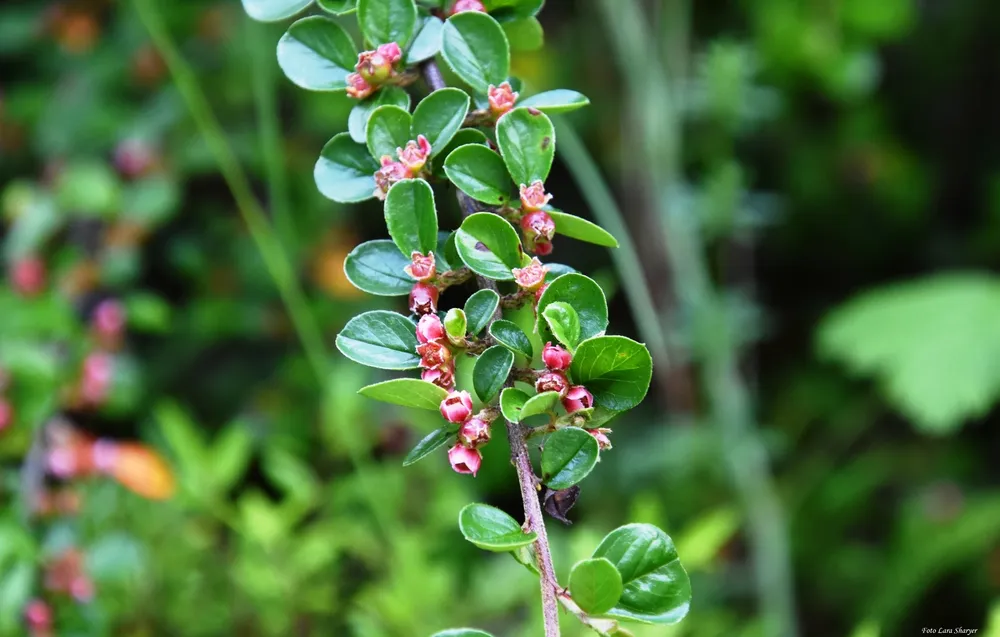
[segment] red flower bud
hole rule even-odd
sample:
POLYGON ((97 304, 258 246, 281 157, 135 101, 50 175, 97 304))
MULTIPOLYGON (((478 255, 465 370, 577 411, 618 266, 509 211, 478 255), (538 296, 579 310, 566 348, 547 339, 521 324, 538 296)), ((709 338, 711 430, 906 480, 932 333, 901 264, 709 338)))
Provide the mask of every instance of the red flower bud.
POLYGON ((392 66, 402 59, 402 52, 400 46, 395 42, 390 42, 392 43, 383 44, 376 48, 376 52, 380 55, 382 55, 392 66))
POLYGON ((444 327, 439 317, 435 314, 424 314, 417 323, 416 335, 419 343, 423 344, 444 338, 444 327))
POLYGON ((477 450, 466 447, 459 442, 449 449, 448 454, 449 461, 453 470, 461 474, 467 474, 476 475, 481 465, 482 457, 481 453, 477 450))
POLYGON ((455 385, 454 378, 454 370, 452 364, 445 364, 440 366, 423 370, 421 376, 422 380, 432 383, 449 391, 453 390, 455 385))
POLYGON ((409 299, 409 309, 415 314, 426 314, 436 312, 439 293, 438 289, 431 285, 424 283, 417 283, 412 288, 409 299))
POLYGON ((397 182, 410 176, 405 166, 401 163, 395 160, 390 156, 386 155, 381 157, 381 168, 375 172, 374 177, 376 184, 374 196, 380 200, 384 200, 391 186, 397 182))
POLYGON ((576 385, 569 388, 562 400, 562 404, 568 413, 573 413, 579 410, 593 407, 593 396, 583 385, 576 385))
POLYGON ((413 278, 421 282, 427 282, 434 278, 436 274, 435 258, 433 252, 429 252, 426 257, 419 252, 415 251, 411 255, 411 264, 404 267, 404 271, 413 278))
POLYGON ((450 422, 460 424, 467 420, 472 413, 473 406, 470 394, 465 390, 452 392, 440 403, 440 411, 443 417, 450 422))
POLYGON ((555 223, 549 214, 543 210, 536 210, 529 213, 522 217, 521 224, 522 229, 526 237, 530 239, 537 239, 551 241, 556 231, 555 223))
POLYGON ((422 170, 426 163, 432 149, 428 141, 423 135, 419 135, 416 141, 411 140, 406 144, 405 148, 397 148, 397 154, 400 161, 408 171, 410 176, 415 176, 422 170))
POLYGON ((565 349, 557 345, 553 345, 549 342, 544 346, 542 354, 542 360, 548 369, 554 371, 561 371, 569 368, 572 360, 572 355, 565 349))
POLYGON ((364 81, 371 85, 378 85, 387 81, 393 75, 393 65, 403 56, 399 47, 395 42, 379 46, 376 50, 363 52, 359 54, 355 69, 364 81))
POLYGON ((13 409, 9 401, 1 397, 0 398, 0 431, 2 431, 9 427, 13 421, 13 409))
POLYGON ((498 118, 513 108, 517 99, 519 94, 513 90, 509 82, 505 81, 498 86, 489 85, 487 95, 490 110, 494 117, 498 118))
POLYGON ((518 285, 525 290, 532 291, 539 289, 544 283, 548 268, 541 263, 537 258, 532 258, 531 262, 523 268, 515 268, 511 270, 518 285))
POLYGON ((125 177, 134 178, 141 176, 150 170, 156 162, 156 155, 147 143, 135 137, 121 141, 114 150, 114 163, 118 171, 125 177))
POLYGON ((27 257, 13 263, 10 274, 11 283, 15 290, 23 296, 34 296, 42 292, 46 284, 46 267, 43 261, 37 257, 27 257))
POLYGON ((552 195, 546 193, 543 181, 537 180, 528 186, 520 184, 520 197, 522 205, 522 209, 526 212, 530 212, 540 210, 552 199, 552 195))
POLYGON ((350 97, 361 100, 366 98, 374 92, 375 88, 368 83, 359 73, 351 73, 345 77, 346 85, 346 92, 350 97))
POLYGON ((452 358, 451 351, 441 342, 436 340, 418 345, 417 352, 421 357, 420 366, 426 369, 432 369, 451 363, 452 358))
POLYGON ((561 398, 566 395, 569 385, 564 374, 557 372, 544 372, 536 378, 535 388, 538 393, 553 391, 557 392, 561 398))
POLYGON ((486 12, 486 6, 479 0, 456 0, 449 13, 452 15, 466 11, 471 11, 486 12))
POLYGON ((611 429, 600 428, 598 429, 587 429, 586 431, 597 439, 600 451, 608 450, 613 447, 609 438, 606 434, 611 432, 611 429))
POLYGON ((490 423, 478 417, 473 417, 466 421, 459 430, 458 435, 459 442, 470 448, 475 449, 484 445, 489 442, 491 433, 490 428, 490 423))
POLYGON ((124 308, 121 303, 113 299, 108 299, 99 303, 93 312, 92 321, 93 328, 99 336, 109 339, 116 339, 120 337, 125 325, 126 317, 124 308))
POLYGON ((27 604, 24 611, 25 620, 30 630, 38 632, 46 632, 50 630, 53 622, 53 614, 50 606, 45 602, 39 599, 34 599, 27 604))
POLYGON ((533 243, 535 244, 529 247, 536 255, 543 256, 547 256, 551 254, 553 250, 553 242, 539 239, 533 243))
POLYGON ((83 399, 89 404, 98 404, 103 402, 107 396, 113 377, 114 365, 113 357, 100 351, 88 355, 85 359, 83 365, 83 374, 81 382, 81 391, 83 399))

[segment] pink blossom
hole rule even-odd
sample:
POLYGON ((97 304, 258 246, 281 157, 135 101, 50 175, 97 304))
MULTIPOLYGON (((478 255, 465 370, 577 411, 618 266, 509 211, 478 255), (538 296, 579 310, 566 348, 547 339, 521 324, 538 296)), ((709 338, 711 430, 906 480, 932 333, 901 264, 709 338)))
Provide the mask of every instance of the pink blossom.
POLYGON ((440 412, 445 419, 452 423, 461 424, 471 416, 473 407, 471 397, 468 391, 452 391, 440 404, 440 412))
POLYGON ((42 292, 46 283, 46 267, 43 261, 37 257, 26 257, 13 263, 10 274, 12 285, 17 292, 24 296, 34 296, 42 292))
POLYGON ((556 391, 561 398, 566 395, 569 384, 564 374, 557 372, 544 372, 537 377, 535 384, 536 391, 539 393, 551 391, 556 391))
POLYGON ((426 314, 436 312, 439 293, 438 289, 432 285, 425 283, 417 283, 412 287, 409 299, 409 309, 415 314, 426 314))
POLYGON ((376 50, 376 53, 382 56, 390 65, 394 65, 402 59, 402 52, 400 46, 395 42, 391 42, 389 43, 380 45, 376 50))
POLYGON ((444 338, 445 334, 443 325, 439 317, 435 314, 424 314, 417 323, 416 335, 419 343, 423 344, 444 338))
POLYGON ((487 95, 490 110, 494 117, 498 118, 513 108, 517 99, 519 94, 513 90, 509 82, 505 81, 498 86, 489 85, 487 95))
POLYGON ((568 413, 573 413, 580 410, 593 407, 594 401, 593 396, 583 385, 576 385, 569 388, 562 400, 562 404, 568 413))
POLYGON ((520 184, 520 197, 523 210, 527 212, 540 210, 552 199, 552 195, 546 193, 543 181, 537 180, 528 186, 520 184))
POLYGON ((379 200, 384 200, 391 186, 397 182, 410 176, 405 166, 388 155, 381 156, 381 168, 374 175, 376 186, 374 194, 379 200))
POLYGON ((13 421, 13 409, 9 401, 2 397, 0 397, 0 431, 2 431, 9 427, 13 421))
POLYGON ((106 299, 98 304, 93 313, 92 320, 92 324, 95 330, 99 335, 110 338, 115 338, 121 335, 125 325, 126 318, 125 309, 119 301, 112 299, 106 299))
POLYGON ((454 370, 452 364, 444 364, 440 366, 423 370, 421 374, 422 380, 432 383, 449 391, 454 389, 454 370))
POLYGON ((24 612, 24 616, 29 628, 33 631, 47 631, 51 628, 53 620, 53 616, 51 608, 47 603, 39 599, 34 599, 26 605, 24 612))
POLYGON ((420 366, 427 369, 433 369, 452 362, 452 358, 451 351, 442 343, 438 341, 431 341, 418 345, 417 352, 421 357, 420 366))
POLYGON ((430 143, 423 135, 419 135, 416 141, 411 140, 406 144, 405 148, 397 148, 397 154, 401 163, 405 166, 411 176, 415 176, 422 170, 426 163, 432 149, 430 143))
POLYGON ((374 92, 375 88, 367 82, 361 74, 357 73, 351 73, 345 77, 346 85, 346 90, 348 95, 353 98, 361 100, 366 98, 374 92))
POLYGON ((471 11, 486 12, 486 6, 479 0, 455 0, 457 1, 453 4, 449 13, 452 15, 466 11, 471 11))
POLYGON ((595 437, 599 445, 599 449, 603 451, 611 449, 612 445, 607 433, 611 433, 611 429, 600 428, 596 429, 587 429, 586 431, 595 437))
POLYGON ((477 450, 466 447, 459 442, 449 449, 448 454, 449 461, 453 470, 461 474, 470 474, 474 476, 477 474, 482 462, 482 454, 477 450))
POLYGON ((540 288, 544 283, 548 268, 541 263, 537 258, 532 258, 530 263, 523 268, 515 268, 511 270, 518 285, 522 288, 529 291, 534 291, 540 288))
POLYGON ((114 367, 113 357, 105 353, 96 352, 88 355, 85 359, 83 365, 83 376, 81 386, 81 390, 84 400, 91 404, 98 404, 104 401, 108 393, 113 375, 114 367))
POLYGON ((460 428, 458 434, 458 438, 461 443, 466 446, 474 449, 482 446, 489 442, 490 438, 490 423, 478 417, 474 417, 467 420, 460 428))
POLYGON ((436 274, 435 258, 433 252, 429 252, 427 256, 425 256, 419 252, 415 251, 411 255, 411 264, 406 266, 403 270, 409 275, 420 282, 427 282, 434 278, 436 274))
POLYGON ((538 210, 527 213, 521 220, 521 227, 526 237, 530 240, 537 240, 551 241, 555 233, 556 229, 555 224, 551 216, 543 210, 538 210))
POLYGON ((561 371, 566 369, 570 366, 572 359, 571 353, 559 346, 546 343, 542 353, 542 360, 548 369, 554 371, 561 371))

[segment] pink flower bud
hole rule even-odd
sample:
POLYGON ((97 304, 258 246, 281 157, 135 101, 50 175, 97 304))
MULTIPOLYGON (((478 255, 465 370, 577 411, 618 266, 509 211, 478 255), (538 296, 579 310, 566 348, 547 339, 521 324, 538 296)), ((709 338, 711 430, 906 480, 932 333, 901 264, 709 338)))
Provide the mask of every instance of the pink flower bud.
POLYGON ((458 435, 459 442, 468 447, 474 449, 478 448, 489 442, 490 438, 490 423, 478 417, 473 417, 466 421, 459 430, 458 435))
POLYGON ((449 461, 453 470, 461 474, 470 474, 475 476, 480 468, 482 457, 481 453, 477 450, 466 447, 460 443, 458 443, 450 448, 448 452, 449 461))
POLYGON ((439 293, 438 289, 432 285, 424 283, 418 283, 413 286, 409 299, 409 309, 415 314, 426 314, 436 312, 439 293))
POLYGON ((562 400, 562 404, 568 413, 573 413, 579 410, 593 407, 593 396, 583 385, 576 385, 569 388, 562 400))
POLYGON ((556 229, 554 221, 548 213, 543 210, 538 210, 529 213, 522 217, 521 226, 525 236, 529 240, 550 242, 555 234, 556 229))
POLYGON ((454 378, 454 368, 450 363, 433 368, 424 370, 421 375, 422 380, 432 383, 449 391, 453 390, 455 385, 454 378))
POLYGON ((2 397, 0 397, 0 432, 1 432, 10 426, 13 421, 13 409, 9 401, 2 397))
POLYGON ((438 341, 431 341, 418 345, 417 352, 421 357, 420 366, 427 369, 432 369, 451 363, 452 359, 451 351, 442 343, 438 341))
POLYGON ((53 620, 53 616, 51 608, 47 603, 39 599, 34 599, 25 606, 24 614, 25 620, 29 628, 33 631, 47 631, 51 628, 53 620))
POLYGON ((518 285, 522 288, 529 291, 534 291, 540 288, 544 283, 548 268, 541 263, 537 258, 532 258, 531 262, 523 268, 515 268, 511 270, 518 285))
POLYGON ((424 344, 442 339, 445 334, 443 325, 439 317, 435 314, 424 314, 417 323, 416 335, 419 343, 424 344))
POLYGON ((546 193, 543 181, 537 180, 528 186, 520 184, 520 196, 522 208, 525 212, 529 212, 541 210, 552 199, 552 195, 546 193))
POLYGON ((486 12, 486 6, 479 0, 456 0, 454 4, 453 4, 449 13, 452 15, 466 11, 471 11, 486 12))
POLYGON ((366 51, 359 54, 355 69, 362 79, 371 85, 379 85, 387 81, 393 75, 393 66, 402 56, 400 49, 395 43, 379 46, 375 51, 366 51))
POLYGON ((92 321, 93 328, 100 336, 112 339, 119 337, 124 329, 126 318, 124 307, 116 300, 108 299, 99 303, 93 312, 92 321))
POLYGON ((498 86, 489 85, 487 95, 490 110, 494 117, 498 118, 513 108, 517 99, 519 94, 513 90, 509 82, 505 81, 498 86))
POLYGON ((535 292, 535 303, 538 303, 541 297, 548 286, 547 282, 542 284, 535 292))
POLYGON ((80 575, 72 580, 69 586, 69 592, 75 600, 82 603, 92 600, 94 593, 94 587, 92 581, 84 575, 80 575))
POLYGON ((91 445, 92 462, 95 469, 101 472, 108 473, 112 472, 115 466, 118 456, 118 445, 114 441, 106 439, 99 439, 91 445))
POLYGON ((408 171, 410 176, 415 176, 422 170, 426 163, 431 151, 431 147, 428 141, 423 135, 419 135, 416 141, 411 140, 407 143, 405 148, 397 149, 397 154, 401 163, 405 166, 408 171))
POLYGON ((558 372, 544 372, 536 378, 535 388, 538 393, 553 391, 557 392, 560 397, 565 397, 569 386, 566 376, 558 372))
POLYGON ((551 254, 553 250, 553 243, 550 241, 539 240, 535 241, 533 246, 531 246, 532 250, 536 255, 547 256, 551 254))
POLYGON ((612 445, 607 433, 611 433, 611 429, 600 428, 598 429, 587 429, 586 431, 592 435, 597 440, 601 451, 612 449, 612 445))
POLYGON ((426 257, 419 252, 415 251, 411 253, 411 265, 405 266, 404 271, 419 282, 428 282, 436 276, 436 271, 435 258, 433 252, 429 252, 426 257))
POLYGON ((391 186, 400 180, 408 178, 409 174, 405 166, 401 163, 395 160, 390 156, 386 155, 381 157, 381 168, 375 172, 374 177, 376 184, 376 188, 373 194, 380 200, 384 200, 391 186))
POLYGON ((557 345, 552 345, 549 341, 543 349, 542 360, 548 369, 554 371, 560 371, 568 369, 572 360, 572 355, 565 349, 557 345))
POLYGON ((465 390, 452 392, 440 403, 440 411, 443 417, 450 422, 458 424, 463 423, 472 413, 473 406, 470 394, 465 390))
POLYGON ((368 83, 359 73, 351 73, 345 77, 346 85, 346 90, 348 95, 353 98, 361 100, 366 98, 374 92, 375 88, 368 83))
POLYGON ((113 358, 108 354, 98 352, 87 355, 83 364, 83 374, 81 384, 81 395, 86 402, 94 405, 102 403, 107 396, 113 376, 114 366, 113 358))
POLYGON ((394 65, 402 59, 402 52, 400 46, 394 42, 384 44, 377 47, 376 52, 387 60, 390 65, 394 65))
POLYGON ((15 290, 23 296, 34 296, 42 292, 46 283, 46 267, 43 261, 36 257, 26 257, 13 263, 10 274, 11 283, 15 290))
POLYGON ((140 177, 151 169, 157 160, 155 154, 148 144, 140 139, 132 138, 121 141, 114 150, 114 163, 118 171, 124 176, 130 178, 140 177))

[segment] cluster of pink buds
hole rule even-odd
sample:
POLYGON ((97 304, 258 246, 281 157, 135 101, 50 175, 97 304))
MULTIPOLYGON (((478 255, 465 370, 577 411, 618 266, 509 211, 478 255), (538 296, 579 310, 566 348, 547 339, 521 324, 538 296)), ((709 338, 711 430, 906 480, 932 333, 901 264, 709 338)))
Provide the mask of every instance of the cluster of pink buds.
POLYGON ((421 357, 420 365, 423 369, 421 377, 424 381, 430 382, 447 390, 453 390, 455 381, 454 377, 455 365, 451 350, 447 346, 446 332, 440 319, 435 313, 427 313, 422 316, 418 322, 416 332, 418 343, 417 352, 421 357))
POLYGON ((346 76, 347 94, 355 99, 366 99, 382 85, 388 82, 397 74, 395 66, 402 58, 402 51, 397 43, 393 42, 381 45, 374 50, 360 53, 355 68, 355 72, 346 76))
POLYGON ((521 227, 524 235, 526 248, 536 254, 544 256, 550 254, 553 248, 552 243, 556 228, 553 219, 543 208, 553 197, 545 191, 544 184, 540 181, 535 181, 530 186, 520 185, 520 196, 523 214, 521 221, 521 227))
POLYGON ((15 291, 22 296, 27 297, 37 296, 44 290, 47 277, 45 263, 39 258, 35 256, 30 256, 18 260, 11 264, 9 274, 11 284, 15 291))
POLYGON ((98 304, 93 312, 91 320, 91 329, 99 345, 106 349, 117 349, 121 344, 123 338, 126 319, 125 309, 121 303, 114 299, 106 299, 98 304))
POLYGON ((490 112, 497 119, 512 109, 513 109, 519 94, 513 90, 509 82, 504 81, 499 86, 489 85, 487 95, 490 112))
MULTIPOLYGON (((569 414, 594 407, 594 396, 582 385, 570 385, 565 373, 572 363, 572 356, 570 352, 559 346, 548 342, 543 349, 542 359, 547 369, 537 376, 535 386, 537 392, 556 391, 559 395, 563 406, 569 414)), ((608 429, 587 430, 596 437, 602 449, 611 448, 610 441, 607 437, 608 429)))
POLYGON ((518 286, 524 290, 530 292, 536 292, 542 288, 545 283, 545 278, 548 271, 548 267, 542 264, 539 258, 535 257, 523 268, 515 268, 511 271, 518 286))
POLYGON ((423 135, 419 135, 416 140, 409 140, 404 148, 396 148, 397 160, 389 155, 383 155, 380 159, 381 168, 374 175, 376 186, 374 194, 379 200, 384 200, 393 184, 401 180, 419 176, 429 159, 432 148, 429 142, 423 135))
POLYGON ((30 637, 53 637, 53 615, 51 607, 44 601, 39 599, 34 599, 27 604, 24 611, 24 619, 27 626, 30 637))
POLYGON ((449 10, 449 15, 454 15, 463 12, 468 11, 487 12, 486 8, 481 0, 456 0, 449 10))
POLYGON ((86 574, 83 567, 84 557, 81 551, 75 548, 69 548, 57 556, 46 565, 44 583, 46 589, 54 593, 67 594, 73 597, 77 602, 88 602, 93 598, 94 592, 93 582, 86 574))
POLYGON ((448 451, 450 465, 457 473, 476 475, 481 465, 482 455, 479 449, 490 441, 491 433, 491 421, 484 417, 485 412, 474 415, 471 397, 467 391, 453 391, 441 402, 440 409, 442 416, 449 422, 460 425, 456 443, 448 451))

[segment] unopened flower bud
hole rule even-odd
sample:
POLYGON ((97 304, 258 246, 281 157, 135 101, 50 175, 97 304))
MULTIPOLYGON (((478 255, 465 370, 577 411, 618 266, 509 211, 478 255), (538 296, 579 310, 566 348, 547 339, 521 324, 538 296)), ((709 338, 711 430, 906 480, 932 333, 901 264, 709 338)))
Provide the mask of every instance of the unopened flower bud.
POLYGON ((406 144, 405 148, 398 148, 397 152, 400 162, 408 171, 410 176, 415 176, 422 170, 426 163, 432 149, 430 143, 423 135, 419 135, 416 141, 411 140, 406 144))
POLYGON ((545 192, 544 182, 537 180, 529 185, 520 184, 520 198, 522 205, 522 209, 526 212, 530 212, 542 210, 547 203, 552 199, 552 195, 545 192))
POLYGON ((435 340, 417 346, 417 352, 421 357, 420 366, 426 369, 433 369, 451 363, 452 359, 451 351, 443 344, 439 341, 435 340))
POLYGON ((16 292, 24 296, 34 296, 38 294, 44 289, 46 282, 46 267, 43 261, 36 257, 27 257, 12 263, 10 274, 11 283, 16 292))
POLYGON ((433 279, 436 275, 436 271, 435 258, 433 252, 429 252, 427 256, 417 251, 411 252, 411 263, 404 267, 404 271, 413 278, 422 282, 427 282, 433 279))
POLYGON ((92 326, 99 336, 109 339, 115 339, 120 337, 125 325, 126 319, 125 310, 121 303, 113 299, 108 299, 99 303, 94 310, 92 317, 92 326))
POLYGON ((0 396, 0 432, 1 432, 10 426, 13 421, 13 409, 10 402, 4 398, 0 396))
POLYGON ((400 180, 408 178, 409 174, 405 166, 388 155, 381 156, 381 166, 379 170, 375 172, 374 177, 376 185, 374 196, 380 200, 384 200, 391 186, 400 180))
POLYGON ((370 85, 379 85, 387 81, 393 75, 393 66, 402 56, 401 51, 397 44, 391 43, 379 47, 375 50, 360 53, 355 69, 362 79, 370 85))
POLYGON ((440 319, 436 314, 431 313, 423 315, 418 322, 416 330, 416 335, 419 343, 424 344, 439 340, 445 336, 444 328, 440 319))
POLYGON ((346 85, 346 92, 350 97, 361 100, 366 98, 374 92, 375 88, 367 82, 361 74, 357 73, 351 73, 345 77, 346 85))
POLYGON ((33 632, 42 633, 47 633, 51 628, 53 620, 53 616, 51 608, 47 603, 39 599, 34 599, 25 606, 24 614, 25 620, 28 626, 33 632))
POLYGON ((562 404, 568 413, 573 413, 579 410, 593 407, 593 396, 583 385, 576 385, 569 388, 562 400, 562 404))
POLYGON ((114 370, 114 362, 112 356, 101 352, 96 352, 88 355, 84 360, 81 387, 82 396, 87 403, 98 404, 104 402, 110 388, 114 370))
POLYGON ((476 475, 481 465, 482 459, 482 455, 478 450, 468 448, 459 442, 449 449, 448 454, 449 461, 453 470, 461 474, 467 474, 476 475))
POLYGON ((597 429, 587 429, 586 431, 592 435, 597 441, 599 445, 599 450, 603 451, 611 449, 612 445, 607 433, 611 433, 611 429, 599 428, 597 429))
POLYGON ((521 221, 521 226, 525 236, 530 240, 550 242, 555 234, 556 229, 554 221, 546 211, 542 210, 537 210, 525 214, 521 221))
POLYGON ((522 288, 529 291, 534 291, 540 288, 544 283, 548 268, 541 263, 537 258, 532 258, 531 262, 523 268, 515 268, 511 270, 518 285, 522 288))
POLYGON ((450 422, 457 424, 461 424, 471 416, 473 407, 471 397, 468 391, 452 391, 440 404, 440 411, 443 417, 450 422))
POLYGON ((542 353, 542 360, 548 369, 554 371, 560 371, 568 369, 572 360, 572 355, 568 351, 561 347, 547 342, 542 353))
POLYGON ((537 377, 535 384, 535 388, 538 393, 553 391, 557 392, 561 398, 566 395, 569 385, 564 374, 557 372, 544 372, 537 377))
POLYGON ((86 575, 79 575, 70 582, 69 589, 70 595, 77 601, 82 603, 92 600, 94 593, 94 587, 92 581, 86 575))
POLYGON ((421 379, 436 385, 450 391, 454 389, 454 372, 453 368, 450 364, 447 364, 436 367, 423 370, 421 374, 421 379))
POLYGON ((412 288, 409 299, 409 307, 411 312, 418 315, 432 313, 436 312, 439 293, 438 289, 432 285, 424 283, 417 283, 412 288))
POLYGON ((489 442, 490 438, 490 423, 478 417, 473 417, 466 421, 459 430, 458 434, 458 438, 461 443, 466 446, 473 449, 479 448, 489 442))
POLYGON ((519 94, 513 90, 509 82, 505 81, 498 86, 489 85, 487 95, 490 110, 494 117, 498 118, 513 108, 519 94))
POLYGON ((464 310, 457 308, 452 308, 446 314, 444 322, 445 329, 449 340, 454 344, 459 345, 464 343, 467 329, 467 318, 464 310))
POLYGON ((536 255, 543 256, 547 256, 551 254, 553 250, 553 242, 539 239, 538 238, 530 248, 536 255))
POLYGON ((139 138, 130 138, 122 141, 117 145, 114 151, 114 163, 117 170, 124 176, 130 178, 137 178, 148 172, 156 162, 156 156, 149 144, 139 138))
POLYGON ((400 46, 395 42, 391 42, 377 47, 376 51, 379 55, 383 56, 390 65, 394 65, 401 60, 403 56, 400 46))
POLYGON ((466 11, 472 11, 485 12, 487 11, 485 6, 481 0, 456 0, 454 4, 453 4, 449 13, 452 15, 466 11))

